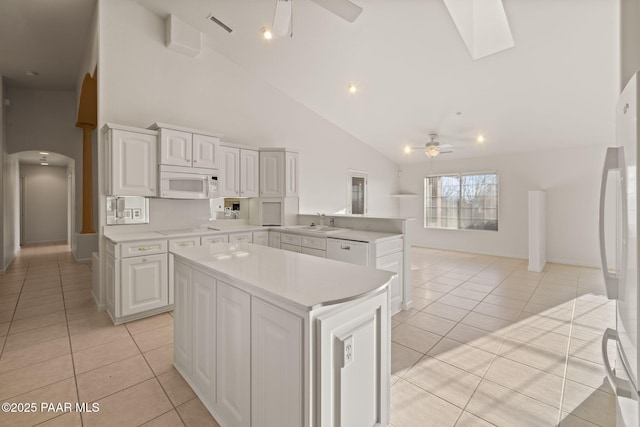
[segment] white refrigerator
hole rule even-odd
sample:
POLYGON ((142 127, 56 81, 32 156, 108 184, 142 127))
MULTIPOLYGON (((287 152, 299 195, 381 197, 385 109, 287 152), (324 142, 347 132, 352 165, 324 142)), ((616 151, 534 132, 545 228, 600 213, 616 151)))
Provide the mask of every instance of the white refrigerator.
POLYGON ((600 246, 602 265, 608 297, 616 300, 616 329, 606 329, 602 342, 602 354, 607 376, 616 394, 617 417, 616 426, 637 427, 639 423, 640 411, 638 386, 639 382, 638 339, 638 210, 638 178, 637 174, 638 152, 639 87, 638 80, 640 76, 636 73, 625 87, 617 104, 616 117, 616 147, 608 147, 603 173, 600 200, 600 246), (611 191, 611 181, 615 181, 617 212, 616 217, 615 248, 612 259, 608 259, 605 247, 605 202, 607 190, 611 191), (607 345, 610 340, 615 340, 617 351, 615 365, 615 370, 608 356, 607 345))

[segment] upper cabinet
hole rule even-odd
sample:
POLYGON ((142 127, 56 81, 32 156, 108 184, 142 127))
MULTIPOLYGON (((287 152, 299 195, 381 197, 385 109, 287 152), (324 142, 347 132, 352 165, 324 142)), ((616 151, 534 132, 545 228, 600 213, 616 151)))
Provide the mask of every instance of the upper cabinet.
POLYGON ((215 169, 220 169, 220 141, 218 136, 211 134, 207 134, 201 131, 191 131, 185 128, 180 128, 176 126, 156 123, 150 127, 159 131, 160 147, 159 163, 165 165, 182 166, 215 169))
POLYGON ((259 163, 259 151, 222 145, 220 146, 221 168, 222 175, 220 186, 220 197, 258 197, 259 163))
POLYGON ((105 195, 122 196, 157 196, 157 132, 152 130, 140 129, 130 127, 107 124, 103 127, 105 139, 105 195))
POLYGON ((287 151, 283 149, 262 149, 260 152, 260 197, 298 197, 299 167, 299 158, 298 153, 287 151))

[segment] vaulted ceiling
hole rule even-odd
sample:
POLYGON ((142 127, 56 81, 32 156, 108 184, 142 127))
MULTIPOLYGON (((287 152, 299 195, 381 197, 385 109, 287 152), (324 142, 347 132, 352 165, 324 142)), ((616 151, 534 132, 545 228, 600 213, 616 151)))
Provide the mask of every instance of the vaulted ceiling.
MULTIPOLYGON (((447 158, 481 156, 612 143, 614 136, 614 108, 618 93, 619 45, 618 1, 593 0, 502 0, 516 46, 474 62, 442 0, 352 0, 364 9, 354 24, 343 20, 308 0, 294 0, 293 36, 263 40, 259 31, 271 24, 276 0, 135 0, 163 18, 171 13, 202 31, 206 45, 356 137, 398 163, 426 161, 423 153, 404 154, 404 146, 426 144, 429 132, 438 132, 441 142, 456 145, 456 151, 447 158), (206 18, 211 13, 234 30, 230 35, 206 18), (349 83, 357 83, 359 91, 352 95, 346 90, 349 83), (474 140, 479 133, 487 138, 481 145, 474 140)), ((14 86, 41 88, 72 89, 77 79, 78 65, 95 0, 8 0, 0 2, 0 72, 14 86), (23 75, 26 70, 41 71, 37 83, 23 75)))

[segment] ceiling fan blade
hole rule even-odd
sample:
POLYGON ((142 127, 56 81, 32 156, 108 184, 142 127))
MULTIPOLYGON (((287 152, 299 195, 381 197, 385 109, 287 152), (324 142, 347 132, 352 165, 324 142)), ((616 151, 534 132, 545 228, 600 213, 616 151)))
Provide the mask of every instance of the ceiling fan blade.
POLYGON ((363 10, 361 7, 355 4, 348 0, 311 0, 315 3, 338 16, 347 21, 352 23, 356 20, 363 10))
POLYGON ((292 13, 292 0, 276 0, 276 6, 273 19, 272 30, 275 35, 280 37, 287 36, 290 32, 290 28, 292 13))
POLYGON ((455 152, 452 150, 444 151, 440 150, 439 153, 442 154, 447 154, 455 152))
POLYGON ((450 144, 441 144, 439 145, 440 149, 447 149, 454 148, 454 146, 450 144))

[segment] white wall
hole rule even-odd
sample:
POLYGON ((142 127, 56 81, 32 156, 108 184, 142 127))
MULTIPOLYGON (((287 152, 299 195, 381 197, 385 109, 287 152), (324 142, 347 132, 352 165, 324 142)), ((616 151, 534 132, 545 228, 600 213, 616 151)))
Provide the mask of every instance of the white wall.
POLYGON ((621 28, 620 47, 620 80, 622 90, 628 81, 634 73, 640 70, 640 0, 621 0, 620 7, 621 28))
MULTIPOLYGON (((131 0, 114 0, 100 3, 100 57, 99 61, 100 95, 100 123, 109 122, 141 127, 146 127, 157 121, 224 133, 224 140, 253 146, 275 146, 292 148, 300 151, 300 211, 336 213, 346 207, 346 180, 347 168, 369 172, 369 214, 374 215, 393 215, 397 213, 397 203, 388 196, 397 189, 397 168, 394 163, 354 137, 205 46, 200 58, 195 59, 164 47, 164 21, 131 0)), ((155 215, 152 204, 151 216, 155 215)))
POLYGON ((24 178, 24 243, 57 242, 67 240, 67 167, 45 166, 26 164, 20 164, 20 176, 24 178))
POLYGON ((448 160, 443 156, 433 160, 433 174, 494 171, 499 171, 499 231, 448 230, 424 229, 423 190, 424 177, 430 173, 429 164, 417 165, 403 165, 400 186, 403 192, 417 193, 421 197, 400 201, 400 214, 404 216, 415 216, 418 220, 409 223, 413 243, 418 246, 446 249, 520 258, 528 258, 528 190, 545 190, 547 198, 546 231, 548 261, 591 266, 599 266, 598 237, 597 233, 599 189, 605 149, 602 145, 588 148, 527 153, 523 154, 472 159, 448 160))

